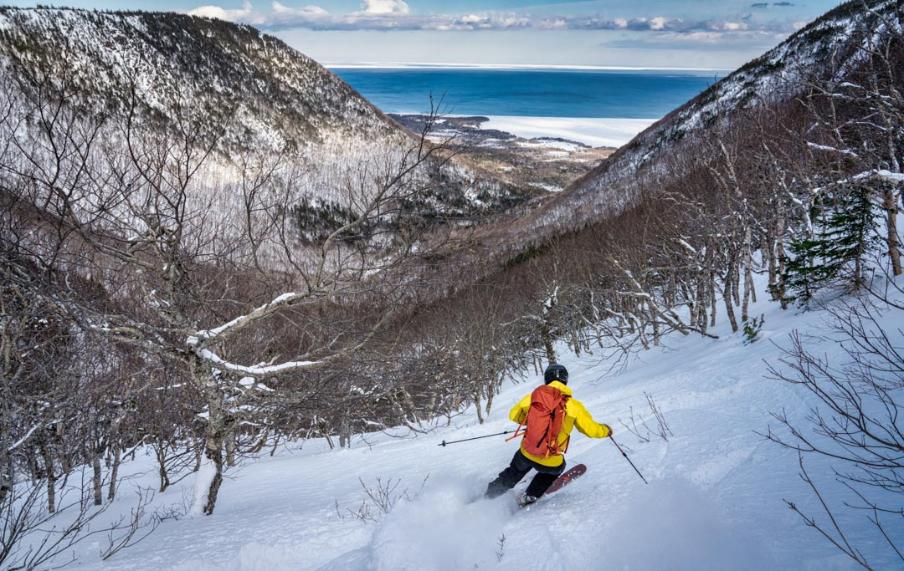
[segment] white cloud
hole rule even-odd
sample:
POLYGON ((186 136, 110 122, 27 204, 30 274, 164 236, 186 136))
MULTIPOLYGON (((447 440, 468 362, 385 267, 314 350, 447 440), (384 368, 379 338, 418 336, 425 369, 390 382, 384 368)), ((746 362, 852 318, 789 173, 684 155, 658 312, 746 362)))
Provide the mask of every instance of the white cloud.
POLYGON ((591 15, 579 16, 557 16, 533 17, 527 14, 494 12, 472 13, 441 13, 413 14, 406 0, 362 0, 361 9, 353 12, 334 14, 317 5, 294 7, 277 0, 271 0, 270 11, 265 13, 254 10, 250 0, 245 0, 240 9, 227 9, 217 5, 205 5, 191 10, 189 14, 214 18, 235 22, 239 21, 273 29, 305 28, 315 30, 404 30, 463 31, 528 29, 539 30, 624 30, 661 35, 682 35, 693 41, 709 41, 718 34, 786 34, 798 29, 796 23, 774 21, 754 25, 749 19, 739 21, 705 20, 686 20, 661 16, 611 19, 591 15))
POLYGON ((300 18, 310 18, 312 19, 329 17, 329 12, 320 6, 315 5, 311 5, 295 8, 285 5, 277 1, 272 1, 272 11, 277 18, 295 17, 300 18))
POLYGON ((664 17, 655 17, 649 20, 649 26, 651 30, 659 31, 665 29, 669 21, 664 17))
POLYGON ((566 19, 561 17, 557 17, 555 18, 547 18, 539 22, 535 23, 535 27, 545 30, 564 30, 568 28, 568 23, 566 19))
POLYGON ((364 13, 370 15, 406 15, 410 13, 410 9, 407 3, 403 0, 364 0, 362 8, 364 13))
POLYGON ((748 24, 741 22, 736 22, 727 21, 723 22, 718 22, 714 24, 714 29, 722 31, 740 31, 748 29, 748 24))
POLYGON ((249 0, 245 0, 241 9, 228 9, 215 5, 206 5, 198 7, 188 12, 189 15, 203 17, 219 19, 231 22, 242 21, 248 21, 252 19, 253 13, 251 2, 249 0))

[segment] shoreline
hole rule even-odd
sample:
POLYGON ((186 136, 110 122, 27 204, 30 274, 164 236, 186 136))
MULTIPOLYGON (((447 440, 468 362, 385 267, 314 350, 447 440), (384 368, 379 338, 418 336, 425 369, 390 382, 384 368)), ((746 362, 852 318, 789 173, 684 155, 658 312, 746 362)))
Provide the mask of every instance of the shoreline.
POLYGON ((441 63, 367 62, 341 63, 322 63, 326 69, 354 69, 399 70, 405 69, 420 70, 441 69, 458 70, 488 70, 537 71, 600 71, 631 72, 684 73, 703 74, 716 73, 729 74, 733 69, 711 68, 701 68, 614 66, 579 65, 533 64, 479 64, 457 63, 441 63))
MULTIPOLYGON (((511 117, 473 115, 439 117, 427 135, 433 142, 444 142, 453 150, 472 164, 493 175, 498 180, 518 189, 523 196, 528 197, 561 191, 615 151, 615 145, 591 145, 587 143, 617 142, 612 135, 602 138, 599 133, 600 127, 582 119, 511 117), (596 132, 596 141, 574 126, 573 121, 596 132)), ((428 116, 392 114, 391 117, 416 134, 426 129, 428 116)), ((637 124, 638 120, 627 120, 634 127, 618 140, 628 138, 633 131, 643 126, 637 124)), ((613 120, 604 120, 611 130, 613 120)))
MULTIPOLYGON (((494 138, 492 132, 498 132, 501 136, 506 134, 523 139, 548 139, 568 141, 595 148, 604 147, 613 149, 624 145, 660 119, 562 117, 445 114, 440 116, 437 127, 441 127, 445 121, 465 125, 474 133, 487 135, 481 138, 494 138)), ((406 112, 391 112, 389 116, 417 119, 426 116, 422 113, 406 112)))
POLYGON ((620 147, 626 144, 638 134, 659 120, 657 119, 598 118, 552 117, 508 116, 486 115, 488 121, 481 125, 481 129, 489 129, 507 132, 526 139, 547 138, 575 141, 591 147, 620 147))
MULTIPOLYGON (((595 148, 602 147, 615 149, 625 145, 659 119, 629 119, 618 117, 532 117, 528 115, 466 115, 451 114, 439 116, 439 126, 446 119, 454 120, 471 119, 470 128, 478 132, 497 131, 525 139, 560 139, 595 148)), ((386 113, 390 116, 403 117, 414 119, 424 117, 424 113, 386 113)))

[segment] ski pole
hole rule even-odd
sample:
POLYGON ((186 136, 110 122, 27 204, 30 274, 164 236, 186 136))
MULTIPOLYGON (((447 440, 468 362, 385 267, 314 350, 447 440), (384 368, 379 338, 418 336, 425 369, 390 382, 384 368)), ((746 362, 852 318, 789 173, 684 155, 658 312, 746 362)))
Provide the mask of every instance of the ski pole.
POLYGON ((451 441, 447 441, 443 440, 438 446, 444 447, 450 444, 452 444, 470 441, 480 439, 509 434, 515 431, 507 430, 502 432, 486 435, 463 439, 451 441))
POLYGON ((648 482, 635 465, 621 447, 614 439, 610 434, 610 439, 615 446, 622 455, 628 462, 641 479, 643 480, 646 485, 648 482))

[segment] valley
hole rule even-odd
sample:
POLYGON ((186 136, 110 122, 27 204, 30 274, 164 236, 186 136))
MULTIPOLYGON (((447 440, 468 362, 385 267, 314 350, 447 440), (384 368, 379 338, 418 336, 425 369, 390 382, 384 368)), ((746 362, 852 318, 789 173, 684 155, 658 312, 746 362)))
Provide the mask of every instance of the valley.
POLYGON ((0 568, 313 570, 618 569, 703 571, 729 569, 893 569, 902 565, 904 492, 904 290, 899 213, 904 203, 904 9, 894 0, 854 0, 782 25, 774 14, 804 11, 789 3, 747 5, 738 21, 666 17, 604 18, 443 14, 403 0, 367 0, 344 16, 321 8, 204 6, 175 12, 0 6, 0 568), (441 68, 357 74, 382 89, 383 107, 280 36, 317 48, 329 37, 400 38, 440 38, 497 33, 498 38, 607 35, 652 41, 629 53, 696 53, 666 42, 703 43, 708 51, 769 40, 761 54, 729 73, 650 70, 441 68), (531 505, 523 482, 492 500, 483 491, 518 449, 502 437, 539 414, 552 438, 540 460, 556 459, 574 435, 565 463, 589 465, 587 475, 531 505), (461 115, 405 112, 434 78, 487 105, 461 115), (508 410, 542 381, 555 407, 508 410), (587 110, 602 102, 620 110, 616 117, 587 110))
MULTIPOLYGON (((564 138, 524 138, 511 133, 481 127, 490 120, 485 117, 441 117, 429 134, 430 140, 437 144, 445 144, 452 152, 465 158, 507 185, 541 194, 561 191, 571 183, 586 174, 602 160, 611 155, 616 149, 609 147, 594 147, 564 138)), ((414 132, 419 132, 424 128, 427 115, 389 115, 414 132)))

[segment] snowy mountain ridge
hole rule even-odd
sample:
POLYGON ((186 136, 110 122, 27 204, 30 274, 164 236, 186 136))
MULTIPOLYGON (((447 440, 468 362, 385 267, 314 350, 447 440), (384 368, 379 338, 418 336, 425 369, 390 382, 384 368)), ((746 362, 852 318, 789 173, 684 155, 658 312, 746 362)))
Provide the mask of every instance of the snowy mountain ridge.
POLYGON ((746 110, 768 103, 787 101, 808 88, 808 79, 828 74, 840 80, 862 60, 869 47, 877 44, 877 39, 887 35, 902 33, 902 5, 893 0, 848 1, 814 21, 762 56, 748 63, 715 84, 709 89, 648 128, 553 200, 543 220, 558 219, 565 211, 577 225, 617 214, 633 201, 637 178, 662 176, 668 157, 679 154, 687 143, 696 136, 713 137, 720 129, 729 127, 734 119, 746 110))
MULTIPOLYGON (((277 155, 302 171, 300 202, 324 211, 317 215, 328 219, 329 208, 349 208, 342 200, 350 180, 408 153, 419 144, 415 135, 382 113, 332 72, 275 38, 248 26, 175 13, 139 12, 106 12, 64 8, 0 8, 0 80, 30 94, 53 94, 91 118, 124 132, 128 118, 134 115, 138 124, 182 136, 187 132, 216 138, 217 155, 213 159, 224 173, 241 169, 242 154, 277 155)), ((467 163, 432 161, 419 174, 434 189, 418 208, 427 217, 446 215, 469 218, 522 201, 518 194, 467 163)))
POLYGON ((68 82, 81 104, 100 112, 111 109, 128 109, 132 88, 140 106, 159 121, 171 120, 176 112, 221 111, 210 120, 224 120, 228 113, 235 115, 234 126, 227 132, 230 147, 266 143, 275 149, 282 145, 301 146, 322 140, 328 130, 357 131, 360 135, 381 138, 397 134, 398 129, 377 110, 331 72, 272 37, 260 33, 255 28, 172 13, 130 12, 100 12, 72 9, 27 9, 1 8, 0 13, 0 55, 20 73, 43 74, 59 83, 68 82))

